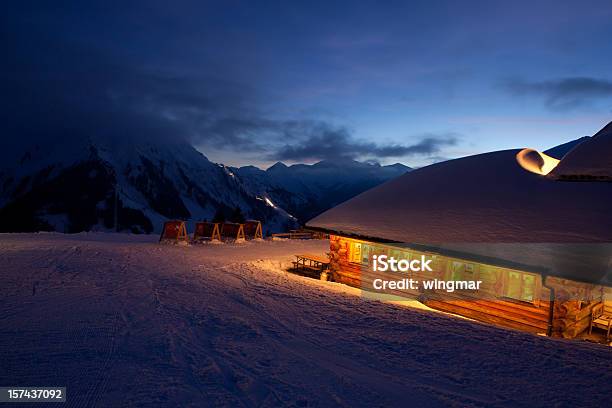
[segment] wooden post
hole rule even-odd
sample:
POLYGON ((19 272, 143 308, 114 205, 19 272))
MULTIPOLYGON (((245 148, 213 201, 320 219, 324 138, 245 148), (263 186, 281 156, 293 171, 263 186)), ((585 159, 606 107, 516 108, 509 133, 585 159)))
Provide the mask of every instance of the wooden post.
POLYGON ((239 226, 237 234, 236 241, 244 241, 245 239, 244 224, 239 224, 239 226))
POLYGON ((221 241, 220 231, 219 227, 219 223, 214 223, 214 226, 211 238, 211 240, 215 241, 213 240, 221 241))

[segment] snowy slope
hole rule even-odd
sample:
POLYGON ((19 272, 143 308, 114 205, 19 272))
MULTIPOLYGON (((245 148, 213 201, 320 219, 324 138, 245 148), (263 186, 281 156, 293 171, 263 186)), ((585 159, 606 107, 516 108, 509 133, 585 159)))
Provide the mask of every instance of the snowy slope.
POLYGON ((245 166, 234 170, 240 177, 246 189, 257 195, 267 197, 277 205, 283 208, 304 222, 325 210, 377 185, 410 171, 409 167, 399 164, 384 166, 378 164, 364 163, 345 159, 333 161, 322 161, 312 165, 300 164, 288 166, 279 162, 264 171, 252 166, 245 166))
POLYGON ((115 138, 102 140, 76 140, 71 143, 55 143, 43 147, 35 146, 13 161, 3 160, 4 168, 0 173, 0 225, 4 231, 53 230, 71 232, 94 229, 112 229, 114 224, 115 190, 118 194, 118 220, 120 229, 144 232, 159 231, 163 220, 170 218, 190 220, 210 219, 219 212, 229 215, 238 207, 245 217, 263 220, 268 231, 283 230, 296 224, 294 220, 281 209, 275 208, 264 200, 246 191, 230 169, 211 162, 187 143, 129 141, 115 138))
POLYGON ((0 235, 0 261, 3 265, 0 289, 0 376, 5 384, 68 386, 66 407, 171 406, 270 407, 274 406, 497 407, 604 407, 612 392, 612 348, 601 345, 547 338, 485 325, 442 314, 401 307, 361 298, 359 289, 290 275, 280 269, 298 253, 327 251, 326 241, 252 243, 241 246, 224 245, 191 247, 159 246, 154 237, 96 233, 72 235, 52 234, 22 234, 0 235))

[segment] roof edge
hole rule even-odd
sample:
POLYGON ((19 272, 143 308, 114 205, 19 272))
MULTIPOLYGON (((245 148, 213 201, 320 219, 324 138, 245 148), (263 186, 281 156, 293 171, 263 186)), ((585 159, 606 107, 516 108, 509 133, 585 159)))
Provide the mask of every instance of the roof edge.
POLYGON ((306 224, 305 229, 314 231, 327 233, 335 235, 340 235, 348 238, 352 238, 366 240, 373 242, 380 243, 387 243, 404 244, 400 241, 392 240, 370 236, 362 235, 358 234, 339 231, 321 227, 310 226, 306 224))

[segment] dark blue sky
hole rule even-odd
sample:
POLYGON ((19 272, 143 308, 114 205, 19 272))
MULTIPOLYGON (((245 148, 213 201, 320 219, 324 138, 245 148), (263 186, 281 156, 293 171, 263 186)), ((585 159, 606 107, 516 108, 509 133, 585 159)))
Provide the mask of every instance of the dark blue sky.
POLYGON ((195 1, 189 2, 147 1, 109 5, 104 2, 23 1, 19 6, 5 6, 0 18, 3 54, 1 71, 3 139, 10 144, 41 138, 58 143, 68 137, 132 135, 144 138, 188 139, 212 160, 234 165, 251 163, 265 166, 277 160, 300 162, 345 157, 420 165, 439 160, 492 150, 527 146, 542 149, 596 131, 612 118, 612 4, 608 1, 496 1, 314 2, 195 1))

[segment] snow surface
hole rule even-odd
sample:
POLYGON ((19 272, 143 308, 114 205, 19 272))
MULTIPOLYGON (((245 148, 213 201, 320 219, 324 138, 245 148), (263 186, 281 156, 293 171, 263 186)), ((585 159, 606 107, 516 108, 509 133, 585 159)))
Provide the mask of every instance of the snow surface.
POLYGON ((600 345, 547 338, 486 325, 442 314, 412 309, 361 298, 358 289, 296 276, 282 271, 294 254, 308 252, 322 253, 327 250, 327 241, 282 241, 189 247, 158 245, 154 237, 96 233, 69 235, 49 233, 0 235, 0 258, 2 282, 0 289, 0 382, 5 385, 67 385, 68 407, 101 406, 373 406, 604 406, 612 393, 612 348, 600 345))
MULTIPOLYGON (((529 172, 520 166, 515 157, 521 150, 515 149, 481 154, 435 164, 413 171, 365 192, 309 221, 306 225, 344 233, 385 239, 398 242, 428 244, 439 243, 509 242, 514 243, 540 242, 549 243, 612 242, 612 183, 600 182, 565 182, 529 172)), ((559 166, 572 155, 571 151, 561 162, 559 166)), ((590 143, 594 138, 577 146, 590 143)))

